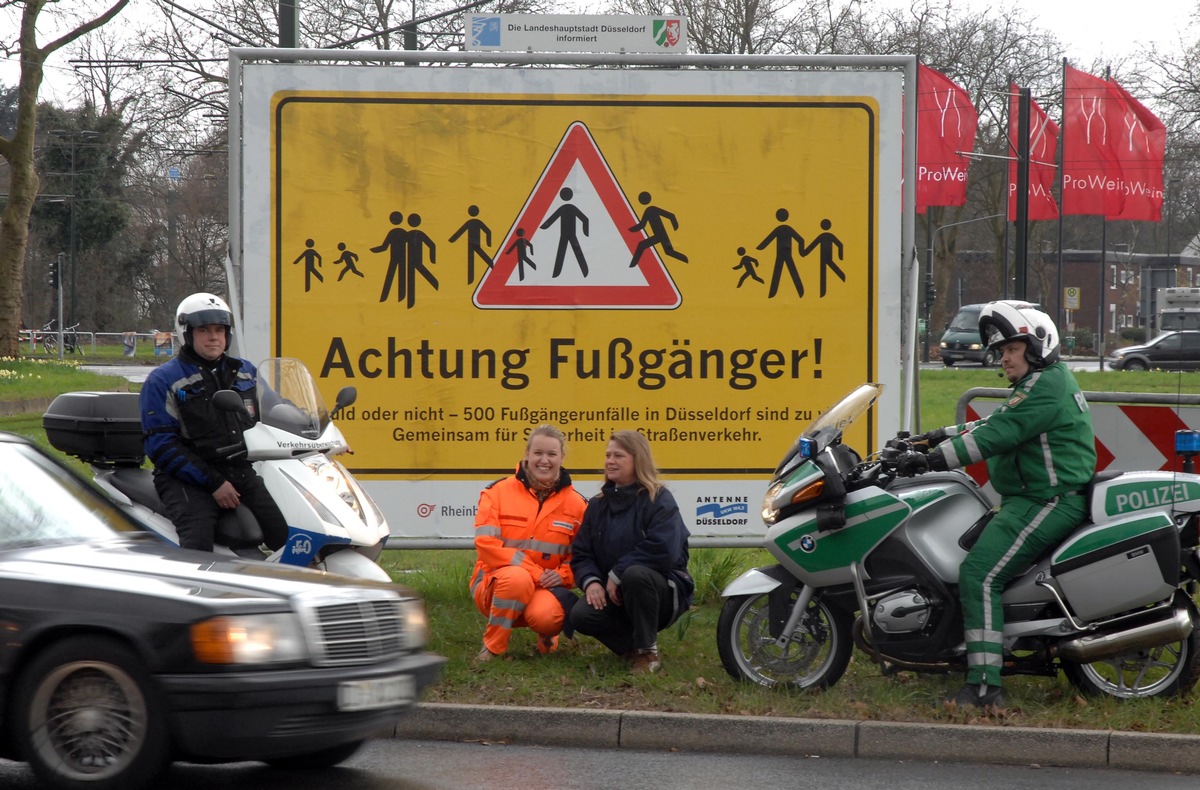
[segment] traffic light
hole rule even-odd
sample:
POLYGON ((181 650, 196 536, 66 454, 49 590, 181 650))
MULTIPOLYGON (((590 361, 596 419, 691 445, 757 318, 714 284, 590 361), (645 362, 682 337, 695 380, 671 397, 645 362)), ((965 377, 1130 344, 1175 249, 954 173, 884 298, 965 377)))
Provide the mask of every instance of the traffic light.
POLYGON ((936 291, 935 284, 931 276, 925 279, 925 301, 927 305, 932 303, 936 296, 936 291))
POLYGON ((52 259, 49 265, 49 285, 55 290, 59 289, 61 285, 62 273, 65 257, 65 253, 59 253, 54 260, 52 259))

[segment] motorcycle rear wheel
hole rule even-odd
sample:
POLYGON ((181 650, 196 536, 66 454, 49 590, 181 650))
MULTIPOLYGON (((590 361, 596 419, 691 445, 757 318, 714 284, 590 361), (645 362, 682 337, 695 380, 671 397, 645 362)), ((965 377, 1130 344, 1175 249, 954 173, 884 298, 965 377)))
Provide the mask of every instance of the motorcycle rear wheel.
MULTIPOLYGON (((1184 694, 1192 688, 1200 677, 1200 630, 1195 630, 1183 640, 1155 648, 1130 651, 1109 659, 1085 664, 1063 662, 1063 671, 1072 684, 1087 696, 1106 696, 1122 699, 1137 699, 1184 694)), ((1189 604, 1192 619, 1195 623, 1198 617, 1196 606, 1189 604)))
POLYGON ((779 648, 769 630, 769 595, 761 594, 731 597, 725 601, 718 623, 718 648, 723 666, 733 679, 753 682, 766 687, 786 686, 799 689, 812 688, 826 689, 838 681, 848 666, 853 648, 851 615, 819 599, 811 602, 787 645, 779 648))

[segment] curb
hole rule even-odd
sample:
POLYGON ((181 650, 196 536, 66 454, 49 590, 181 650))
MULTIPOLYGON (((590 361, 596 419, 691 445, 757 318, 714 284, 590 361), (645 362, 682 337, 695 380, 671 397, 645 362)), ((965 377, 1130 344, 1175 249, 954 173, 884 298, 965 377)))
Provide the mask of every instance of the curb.
POLYGON ((420 703, 398 722, 392 736, 406 739, 503 742, 511 744, 619 749, 668 750, 784 756, 822 757, 1116 769, 1200 774, 1200 736, 1084 730, 840 720, 817 720, 760 716, 734 716, 613 710, 461 705, 446 703, 420 703))

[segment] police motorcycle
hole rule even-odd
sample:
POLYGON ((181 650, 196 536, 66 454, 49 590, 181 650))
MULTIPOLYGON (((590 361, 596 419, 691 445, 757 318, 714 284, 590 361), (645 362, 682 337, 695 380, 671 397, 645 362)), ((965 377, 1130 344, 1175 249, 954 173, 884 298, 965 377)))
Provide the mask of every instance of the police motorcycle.
MULTIPOLYGON (((246 454, 290 525, 286 545, 267 556, 260 546, 263 536, 255 518, 244 505, 229 511, 216 524, 215 552, 306 567, 359 578, 390 582, 390 577, 377 563, 390 530, 378 506, 336 456, 350 449, 333 417, 356 400, 356 388, 342 387, 331 415, 309 370, 295 358, 271 358, 258 365, 258 397, 261 413, 259 422, 244 432, 244 445, 222 449, 228 455, 246 454)), ((149 468, 145 469, 138 393, 102 392, 71 392, 56 396, 42 418, 47 437, 54 448, 90 464, 96 484, 136 521, 169 543, 179 544, 176 530, 164 513, 149 468)), ((242 398, 232 391, 221 391, 213 398, 217 408, 229 411, 246 410, 242 398)))
MULTIPOLYGON (((981 487, 960 470, 901 477, 896 468, 917 443, 904 432, 865 461, 842 441, 843 433, 875 403, 883 389, 881 384, 864 384, 820 416, 800 435, 777 468, 763 501, 764 546, 778 563, 748 570, 726 587, 716 635, 722 664, 732 677, 769 687, 828 688, 842 678, 855 645, 887 674, 898 672, 966 672, 966 653, 957 587, 959 565, 994 513, 981 487)), ((1004 674, 1054 677, 1060 669, 1081 693, 1126 699, 1181 694, 1192 688, 1200 670, 1200 634, 1195 630, 1198 614, 1192 599, 1200 574, 1200 475, 1157 471, 1097 474, 1088 488, 1088 517, 1074 533, 1011 582, 1004 592, 1004 674)), ((1200 448, 1196 435, 1177 435, 1177 451, 1189 460, 1200 448)))

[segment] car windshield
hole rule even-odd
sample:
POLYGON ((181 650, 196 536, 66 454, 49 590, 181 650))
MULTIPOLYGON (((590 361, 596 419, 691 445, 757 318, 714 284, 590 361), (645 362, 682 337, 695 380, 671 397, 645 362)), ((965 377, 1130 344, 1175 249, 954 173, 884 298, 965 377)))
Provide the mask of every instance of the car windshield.
POLYGON ((134 531, 134 526, 109 502, 84 482, 63 469, 29 445, 10 442, 0 442, 0 540, 0 550, 58 543, 74 543, 113 539, 118 532, 134 531))
POLYGON ((970 309, 961 309, 954 317, 949 328, 950 330, 959 331, 978 331, 980 308, 972 308, 970 309))

